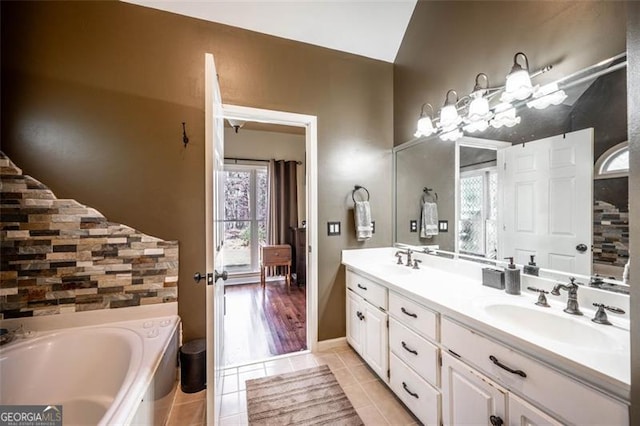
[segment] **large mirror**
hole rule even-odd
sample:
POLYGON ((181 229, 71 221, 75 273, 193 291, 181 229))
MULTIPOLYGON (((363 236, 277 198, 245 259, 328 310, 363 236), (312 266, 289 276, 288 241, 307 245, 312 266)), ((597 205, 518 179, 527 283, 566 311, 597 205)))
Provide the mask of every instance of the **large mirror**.
POLYGON ((515 107, 521 122, 512 127, 490 128, 482 132, 467 133, 455 142, 441 140, 438 136, 415 139, 394 148, 395 192, 395 242, 417 246, 438 246, 441 250, 467 255, 486 261, 513 256, 520 265, 527 264, 533 255, 538 266, 544 270, 587 277, 599 274, 608 282, 623 283, 629 256, 628 159, 627 135, 626 55, 622 54, 557 81, 568 97, 561 103, 541 110, 529 108, 524 101, 515 107), (429 203, 437 204, 437 232, 424 232, 432 215, 425 205, 429 203))

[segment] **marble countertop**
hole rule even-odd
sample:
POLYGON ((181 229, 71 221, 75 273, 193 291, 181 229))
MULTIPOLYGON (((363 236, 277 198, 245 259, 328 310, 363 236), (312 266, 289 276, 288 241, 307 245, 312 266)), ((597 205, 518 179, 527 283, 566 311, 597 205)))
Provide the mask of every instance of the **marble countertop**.
POLYGON ((581 286, 578 295, 583 316, 570 315, 563 312, 566 302, 566 291, 558 297, 547 295, 550 308, 536 306, 537 294, 525 288, 532 285, 549 291, 554 283, 538 278, 522 276, 522 294, 515 296, 481 284, 481 268, 487 266, 467 261, 447 259, 419 253, 415 254, 422 262, 419 270, 396 264, 395 247, 373 249, 343 250, 342 263, 349 268, 386 284, 389 289, 419 302, 521 352, 538 359, 573 377, 609 392, 625 400, 629 401, 630 375, 630 327, 628 315, 620 316, 608 314, 612 327, 591 322, 595 312, 592 302, 598 301, 606 304, 623 307, 628 313, 628 296, 621 295, 581 286))

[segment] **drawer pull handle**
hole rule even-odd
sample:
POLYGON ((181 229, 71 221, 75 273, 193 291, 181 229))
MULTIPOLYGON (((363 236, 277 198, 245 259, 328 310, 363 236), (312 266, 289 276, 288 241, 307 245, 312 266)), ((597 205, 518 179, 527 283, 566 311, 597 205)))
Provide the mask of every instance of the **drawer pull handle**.
POLYGON ((408 352, 414 354, 414 355, 418 355, 418 352, 415 350, 409 348, 403 340, 401 343, 403 348, 408 352))
POLYGON ((525 378, 527 377, 526 373, 521 370, 516 370, 512 369, 505 365, 500 362, 495 356, 491 355, 489 358, 494 364, 507 371, 513 374, 515 374, 525 378))
POLYGON ((357 284, 358 288, 365 290, 367 290, 367 287, 363 286, 359 283, 357 284))
POLYGON ((401 312, 408 316, 415 318, 417 318, 417 314, 409 312, 403 307, 401 307, 401 312))
POLYGON ((356 315, 360 320, 363 320, 364 319, 364 315, 359 311, 358 312, 357 310, 356 315))
POLYGON ((413 392, 410 390, 405 382, 402 382, 403 387, 406 392, 417 399, 419 399, 419 398, 418 394, 413 392))

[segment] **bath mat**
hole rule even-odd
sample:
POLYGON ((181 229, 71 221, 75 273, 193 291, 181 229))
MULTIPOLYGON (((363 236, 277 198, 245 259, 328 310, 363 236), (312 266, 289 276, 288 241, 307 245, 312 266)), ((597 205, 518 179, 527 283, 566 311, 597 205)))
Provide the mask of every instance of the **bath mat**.
POLYGON ((250 425, 339 425, 350 426, 363 425, 363 423, 327 365, 264 378, 248 380, 246 384, 248 419, 250 425))

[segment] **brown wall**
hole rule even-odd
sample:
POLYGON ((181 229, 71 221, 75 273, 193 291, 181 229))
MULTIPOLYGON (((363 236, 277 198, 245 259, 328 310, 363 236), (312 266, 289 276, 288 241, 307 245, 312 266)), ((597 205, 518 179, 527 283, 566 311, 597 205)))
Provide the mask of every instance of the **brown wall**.
POLYGON ((2 2, 2 148, 23 171, 48 185, 58 196, 74 198, 101 211, 112 221, 127 224, 148 234, 180 242, 179 313, 183 319, 186 340, 205 335, 204 287, 193 284, 192 273, 204 270, 204 52, 214 53, 224 103, 318 115, 319 217, 319 340, 344 336, 344 272, 340 265, 340 249, 359 246, 353 235, 353 221, 349 209, 350 189, 357 183, 372 189, 372 208, 377 225, 375 237, 363 246, 379 246, 391 244, 391 173, 390 150, 392 143, 392 65, 347 54, 119 2, 2 2), (341 237, 322 236, 327 220, 339 220, 347 224, 341 237), (185 150, 181 143, 181 124, 185 120, 191 142, 185 150))

